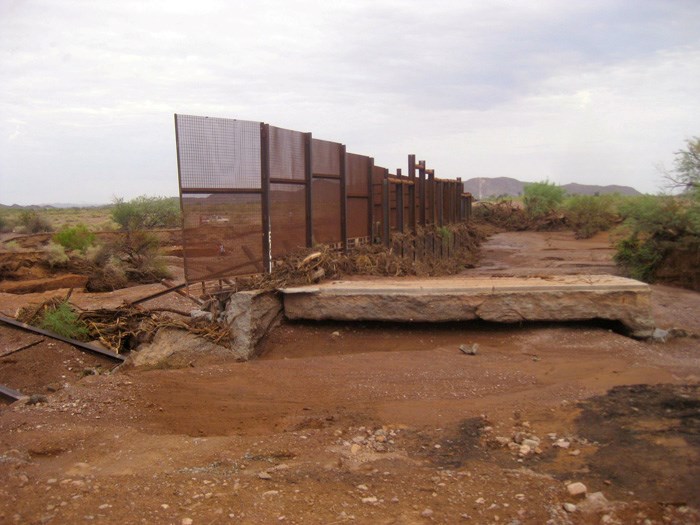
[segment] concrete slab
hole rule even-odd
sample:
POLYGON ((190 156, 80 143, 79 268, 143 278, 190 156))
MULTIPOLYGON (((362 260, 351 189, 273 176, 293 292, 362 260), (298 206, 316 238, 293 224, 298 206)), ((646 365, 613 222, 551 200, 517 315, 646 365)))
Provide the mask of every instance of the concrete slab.
POLYGON ((457 277, 438 279, 408 279, 349 281, 337 281, 323 284, 282 289, 285 316, 291 319, 327 320, 366 320, 412 322, 440 322, 482 319, 488 321, 511 323, 523 321, 563 321, 601 319, 618 321, 625 325, 633 337, 651 337, 654 327, 651 315, 650 289, 647 284, 630 279, 609 275, 557 275, 534 277, 457 277))

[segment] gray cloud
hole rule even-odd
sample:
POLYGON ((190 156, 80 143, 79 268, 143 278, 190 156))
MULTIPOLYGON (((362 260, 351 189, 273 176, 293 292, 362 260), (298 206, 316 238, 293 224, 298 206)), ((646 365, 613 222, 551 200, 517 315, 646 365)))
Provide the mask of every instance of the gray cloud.
POLYGON ((514 175, 525 179, 630 184, 646 192, 656 190, 655 163, 668 162, 685 138, 698 133, 700 69, 700 3, 689 1, 498 2, 310 1, 97 2, 64 0, 60 3, 33 0, 0 3, 0 175, 0 202, 108 201, 112 195, 173 194, 177 193, 173 112, 266 121, 279 126, 313 132, 318 137, 347 143, 349 150, 374 156, 377 162, 393 169, 405 164, 405 154, 415 152, 447 177, 514 175))

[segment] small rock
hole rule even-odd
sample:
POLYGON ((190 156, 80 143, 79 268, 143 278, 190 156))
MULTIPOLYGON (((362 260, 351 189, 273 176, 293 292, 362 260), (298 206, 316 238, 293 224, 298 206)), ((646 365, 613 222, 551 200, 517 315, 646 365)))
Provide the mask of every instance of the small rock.
POLYGON ((35 405, 39 403, 43 403, 47 401, 47 400, 46 396, 38 394, 34 394, 30 396, 29 397, 26 403, 28 405, 35 405))
POLYGON ((566 487, 568 492, 572 496, 581 496, 585 495, 587 491, 587 487, 583 483, 579 482, 569 483, 566 487))
POLYGON ((522 440, 522 445, 526 445, 530 447, 532 449, 534 449, 539 446, 541 440, 537 439, 527 438, 522 440))
POLYGON ((367 491, 368 489, 368 487, 366 485, 362 484, 356 486, 357 489, 363 491, 367 491))
POLYGON ((361 448, 359 444, 357 444, 355 443, 351 445, 350 450, 351 454, 355 455, 358 454, 361 448))
POLYGON ((264 497, 274 496, 279 494, 279 491, 275 490, 268 490, 270 491, 263 492, 262 495, 264 497))
POLYGON ((479 498, 475 501, 477 504, 483 504, 485 503, 485 499, 483 497, 481 497, 479 498))
POLYGON ((190 312, 191 319, 196 320, 205 320, 211 322, 213 321, 213 314, 210 312, 202 310, 195 309, 190 312))
POLYGON ((497 436, 496 435, 495 440, 501 447, 506 447, 512 441, 508 438, 503 436, 497 436))
POLYGON ((459 346, 459 350, 463 353, 467 355, 477 355, 478 349, 479 349, 479 345, 477 343, 473 343, 475 344, 467 345, 463 344, 459 346))
POLYGON ((519 455, 522 456, 528 456, 526 455, 530 454, 531 450, 530 446, 524 444, 520 446, 519 451, 519 455))
POLYGON ((272 478, 272 477, 269 473, 265 471, 262 471, 258 473, 258 478, 264 480, 271 480, 272 478))
POLYGON ((564 511, 565 509, 567 512, 572 513, 576 511, 577 510, 577 506, 574 504, 567 502, 563 504, 564 511))
POLYGON ((552 446, 564 449, 568 449, 570 446, 570 442, 565 439, 561 438, 560 437, 552 446))
POLYGON ((426 508, 421 512, 421 516, 427 518, 431 517, 434 513, 430 508, 426 508))
POLYGON ((336 338, 341 336, 341 333, 339 331, 335 331, 331 333, 332 338, 333 337, 336 338))
POLYGON ((602 492, 596 492, 587 495, 585 500, 578 505, 578 509, 583 512, 589 513, 596 512, 601 512, 605 510, 609 507, 609 502, 602 492))
POLYGON ((368 497, 366 497, 361 500, 363 504, 373 504, 377 503, 378 499, 376 497, 372 496, 368 497))
POLYGON ((193 524, 193 520, 190 518, 186 517, 181 520, 181 525, 191 525, 193 524))
POLYGON ((666 342, 669 335, 669 332, 665 330, 659 328, 655 328, 652 334, 651 338, 653 341, 658 342, 664 343, 666 342))

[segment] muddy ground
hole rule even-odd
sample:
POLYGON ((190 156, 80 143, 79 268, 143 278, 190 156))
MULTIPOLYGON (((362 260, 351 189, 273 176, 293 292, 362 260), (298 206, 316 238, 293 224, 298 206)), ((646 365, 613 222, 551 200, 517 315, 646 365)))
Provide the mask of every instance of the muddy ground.
MULTIPOLYGON (((45 340, 19 352, 7 353, 40 337, 0 327, 0 383, 44 396, 0 408, 0 523, 251 523, 369 523, 376 524, 451 523, 500 524, 699 523, 700 435, 700 339, 700 294, 657 285, 653 289, 654 314, 659 327, 680 329, 668 342, 640 342, 621 335, 616 326, 593 323, 504 325, 476 323, 424 325, 305 323, 283 325, 264 342, 260 359, 248 362, 196 363, 179 370, 110 370, 113 364, 45 340), (566 486, 580 481, 594 497, 572 496, 566 486), (479 343, 477 355, 464 355, 458 345, 479 343), (15 360, 32 372, 19 374, 15 360)), ((579 242, 568 232, 542 233, 525 232, 496 234, 485 244, 482 263, 467 274, 526 275, 615 272, 606 235, 579 242)), ((123 294, 144 295, 145 288, 107 294, 79 294, 72 299, 86 305, 119 303, 123 294)), ((8 312, 39 297, 0 294, 0 311, 8 312)), ((174 308, 188 308, 187 300, 174 294, 159 299, 174 308)))

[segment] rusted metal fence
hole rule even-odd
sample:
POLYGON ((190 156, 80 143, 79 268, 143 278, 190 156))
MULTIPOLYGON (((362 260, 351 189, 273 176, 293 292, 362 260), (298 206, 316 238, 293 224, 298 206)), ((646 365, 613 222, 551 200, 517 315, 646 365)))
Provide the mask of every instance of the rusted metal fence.
POLYGON ((193 282, 271 271, 273 261, 300 247, 310 247, 317 243, 333 244, 343 249, 362 243, 381 243, 390 247, 393 232, 416 232, 420 226, 440 226, 466 221, 471 213, 471 195, 463 193, 461 180, 438 179, 422 160, 417 163, 414 155, 409 155, 407 176, 399 168, 394 175, 385 168, 374 165, 373 158, 348 152, 343 144, 313 138, 311 134, 275 127, 265 123, 175 114, 175 123, 180 195, 183 214, 183 246, 186 281, 193 282))

